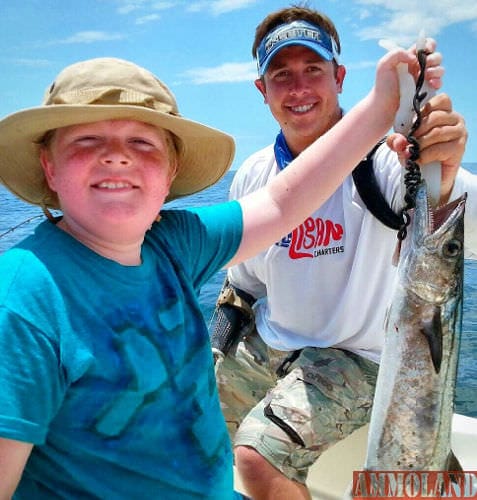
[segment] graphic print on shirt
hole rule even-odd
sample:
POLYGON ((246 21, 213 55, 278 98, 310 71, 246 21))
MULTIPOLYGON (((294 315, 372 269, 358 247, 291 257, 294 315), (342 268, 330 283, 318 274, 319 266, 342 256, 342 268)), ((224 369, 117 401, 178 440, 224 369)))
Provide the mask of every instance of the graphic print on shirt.
POLYGON ((315 258, 344 252, 343 238, 344 234, 344 229, 342 224, 327 219, 308 217, 303 223, 280 241, 275 244, 278 246, 288 248, 290 259, 315 258))
POLYGON ((160 449, 155 450, 155 457, 160 462, 168 463, 163 480, 172 484, 181 484, 185 492, 193 491, 198 483, 206 492, 226 467, 230 458, 229 440, 216 398, 216 387, 213 369, 208 362, 210 353, 206 330, 202 328, 199 310, 185 320, 184 304, 189 299, 176 300, 177 290, 168 290, 164 283, 162 300, 152 297, 132 299, 125 306, 123 302, 109 314, 106 321, 111 325, 111 335, 108 341, 96 343, 96 355, 104 359, 106 350, 113 350, 116 354, 114 365, 99 363, 103 370, 94 374, 98 388, 97 399, 105 397, 92 423, 92 431, 107 439, 112 450, 117 446, 119 451, 125 442, 135 451, 136 439, 141 440, 144 433, 148 434, 152 442, 161 443, 160 449), (190 467, 187 480, 183 478, 183 465, 186 461, 190 467), (101 392, 102 385, 107 385, 110 390, 101 392), (191 326, 186 332, 183 328, 184 324, 191 326))

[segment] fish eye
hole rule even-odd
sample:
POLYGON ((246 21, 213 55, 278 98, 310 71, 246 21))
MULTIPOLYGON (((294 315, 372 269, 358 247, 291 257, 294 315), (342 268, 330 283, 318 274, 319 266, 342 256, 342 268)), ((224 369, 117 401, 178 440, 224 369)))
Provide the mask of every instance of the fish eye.
POLYGON ((450 239, 443 247, 443 255, 446 257, 455 257, 459 255, 462 249, 462 242, 456 239, 450 239))

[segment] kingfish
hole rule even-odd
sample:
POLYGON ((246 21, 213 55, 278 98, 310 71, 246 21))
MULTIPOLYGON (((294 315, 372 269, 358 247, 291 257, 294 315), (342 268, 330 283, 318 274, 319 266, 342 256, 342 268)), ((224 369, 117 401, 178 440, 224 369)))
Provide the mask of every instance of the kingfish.
POLYGON ((451 450, 451 429, 462 317, 464 246, 464 214, 466 195, 447 205, 436 209, 430 208, 425 181, 421 181, 417 189, 416 204, 407 236, 402 247, 398 265, 395 292, 385 320, 385 340, 381 359, 369 429, 365 470, 403 470, 428 471, 461 470, 451 450))

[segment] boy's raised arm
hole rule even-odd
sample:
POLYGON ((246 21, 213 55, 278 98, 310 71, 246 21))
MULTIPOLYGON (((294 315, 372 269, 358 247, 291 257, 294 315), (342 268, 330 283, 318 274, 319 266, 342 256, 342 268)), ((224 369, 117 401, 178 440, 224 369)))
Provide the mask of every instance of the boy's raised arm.
POLYGON ((399 63, 415 63, 415 56, 403 50, 396 50, 383 56, 378 64, 375 85, 368 95, 348 112, 333 128, 317 140, 297 157, 285 170, 264 188, 249 195, 240 200, 242 206, 244 229, 242 241, 237 253, 229 265, 233 265, 254 255, 290 231, 299 224, 334 192, 354 167, 377 141, 387 133, 393 121, 395 113, 399 105, 399 88, 396 68, 399 63))

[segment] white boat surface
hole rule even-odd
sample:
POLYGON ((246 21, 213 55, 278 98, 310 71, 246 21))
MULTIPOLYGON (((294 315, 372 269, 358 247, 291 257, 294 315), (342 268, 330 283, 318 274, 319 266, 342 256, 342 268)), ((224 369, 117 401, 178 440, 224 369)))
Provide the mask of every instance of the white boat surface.
MULTIPOLYGON (((322 455, 310 470, 308 485, 314 500, 342 500, 345 492, 351 483, 354 471, 362 470, 365 459, 367 440, 367 425, 352 434, 326 451, 322 455)), ((454 414, 452 426, 452 449, 459 460, 464 471, 477 471, 477 419, 459 414, 454 414)), ((235 488, 239 491, 245 493, 239 478, 235 475, 235 488)))

